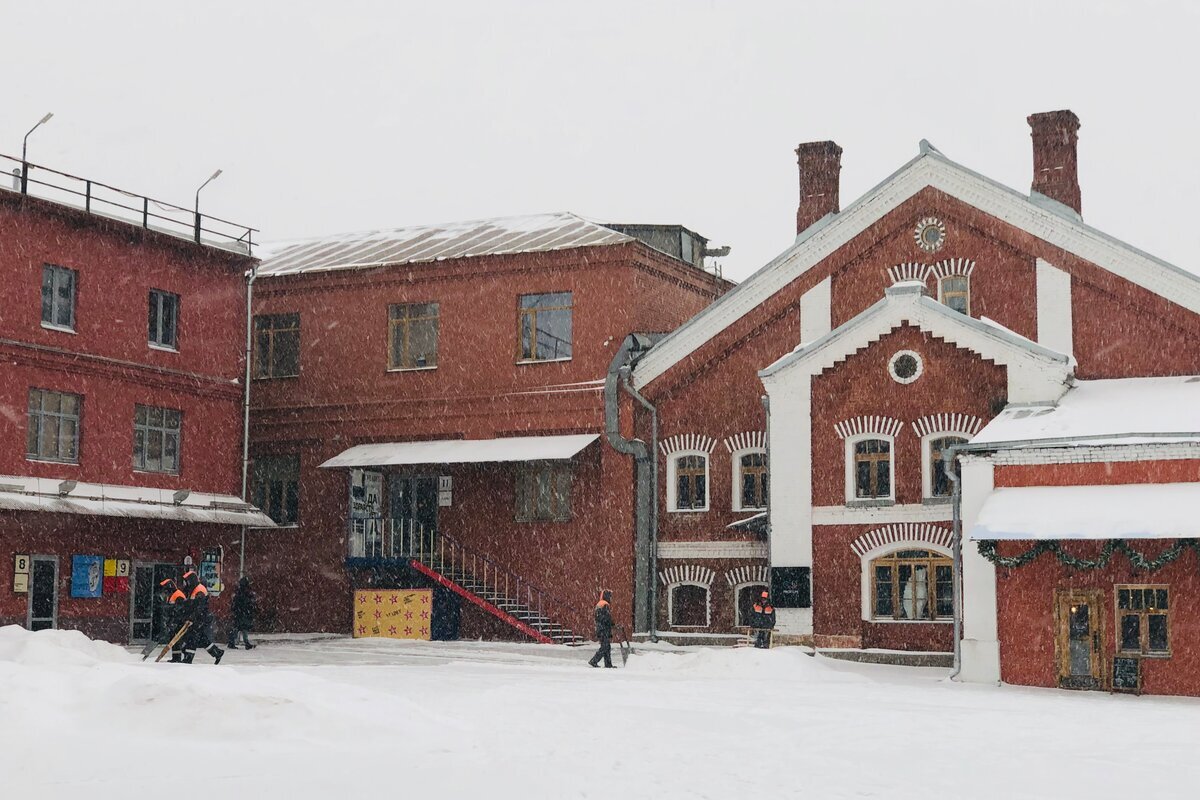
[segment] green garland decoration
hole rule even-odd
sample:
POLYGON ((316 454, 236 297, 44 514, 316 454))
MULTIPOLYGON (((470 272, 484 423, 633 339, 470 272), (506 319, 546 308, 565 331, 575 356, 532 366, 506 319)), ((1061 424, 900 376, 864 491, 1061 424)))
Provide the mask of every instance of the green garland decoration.
POLYGON ((1025 566, 1047 552, 1053 553, 1060 563, 1075 570, 1094 570, 1106 567, 1115 553, 1120 552, 1128 558, 1134 568, 1140 571, 1156 572, 1181 557, 1185 550, 1192 549, 1200 557, 1200 539, 1184 538, 1177 541, 1152 560, 1129 545, 1125 539, 1108 539, 1099 555, 1093 559, 1078 558, 1065 551, 1058 540, 1048 540, 1036 542, 1033 547, 1016 556, 1002 556, 997 553, 997 540, 982 540, 977 543, 978 551, 985 559, 998 566, 1009 568, 1025 566))

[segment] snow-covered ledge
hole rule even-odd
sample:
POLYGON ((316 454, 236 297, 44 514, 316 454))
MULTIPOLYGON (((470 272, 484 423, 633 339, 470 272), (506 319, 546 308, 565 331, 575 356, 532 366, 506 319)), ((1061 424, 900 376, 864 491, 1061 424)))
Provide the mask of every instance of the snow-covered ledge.
POLYGON ((962 549, 963 565, 963 627, 961 649, 962 666, 959 679, 968 682, 994 683, 1000 681, 996 577, 994 565, 979 554, 978 549, 966 536, 973 527, 983 504, 994 488, 994 467, 990 460, 976 456, 965 455, 960 458, 962 484, 961 515, 964 540, 962 549))

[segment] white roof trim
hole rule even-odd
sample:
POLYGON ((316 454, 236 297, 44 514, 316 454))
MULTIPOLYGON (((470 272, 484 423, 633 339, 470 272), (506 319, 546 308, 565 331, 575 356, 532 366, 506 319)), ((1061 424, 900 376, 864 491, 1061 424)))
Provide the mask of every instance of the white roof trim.
POLYGON ((16 511, 30 511, 237 525, 253 527, 276 527, 275 523, 257 508, 232 495, 191 492, 179 502, 175 502, 176 490, 145 487, 76 482, 71 486, 67 480, 16 476, 0 476, 0 509, 16 511), (69 486, 70 492, 62 493, 69 486))
POLYGON ((1167 539, 1200 537, 1200 521, 1194 512, 1200 505, 1200 482, 1193 483, 1074 486, 1042 486, 995 489, 985 500, 970 534, 972 540, 1011 540, 1030 541, 1068 539, 1082 540, 1129 539, 1167 539))
POLYGON ((566 435, 440 440, 357 445, 320 464, 320 468, 374 467, 383 466, 438 464, 518 462, 545 460, 565 460, 571 458, 599 438, 599 434, 566 435))
POLYGON ((668 336, 642 357, 634 369, 633 383, 639 390, 833 253, 919 191, 929 186, 1109 271, 1194 312, 1200 313, 1200 276, 1152 256, 1033 200, 1029 197, 947 159, 936 150, 922 148, 922 153, 835 216, 829 215, 802 232, 791 247, 668 336))
POLYGON ((803 364, 815 375, 899 326, 908 323, 958 346, 973 350, 985 358, 1004 365, 1035 362, 1061 369, 1064 381, 1072 363, 1070 357, 1049 349, 994 323, 977 320, 955 311, 925 295, 919 284, 903 283, 885 289, 885 297, 849 321, 814 342, 802 345, 759 372, 760 377, 768 378, 795 364, 803 364))

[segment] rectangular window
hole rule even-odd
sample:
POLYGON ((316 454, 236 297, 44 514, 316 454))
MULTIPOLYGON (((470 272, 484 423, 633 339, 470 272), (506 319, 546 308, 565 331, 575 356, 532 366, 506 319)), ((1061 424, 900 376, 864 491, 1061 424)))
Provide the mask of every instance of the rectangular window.
POLYGON ((878 619, 915 620, 952 619, 954 611, 953 570, 950 559, 932 551, 898 551, 870 562, 873 585, 873 618, 878 619))
POLYGON ((151 472, 179 473, 179 464, 182 412, 174 409, 135 405, 133 463, 134 469, 151 472))
POLYGON ((300 464, 299 455, 275 455, 255 457, 253 468, 252 496, 255 505, 280 525, 296 524, 298 520, 298 509, 300 464))
POLYGON ((520 340, 519 359, 525 361, 568 359, 572 357, 572 292, 547 294, 521 295, 519 309, 519 332, 520 340))
POLYGON ((149 295, 148 330, 148 340, 149 344, 160 347, 172 349, 177 349, 177 324, 179 305, 179 295, 151 288, 149 295))
POLYGON ((750 453, 740 457, 741 490, 740 499, 740 508, 744 510, 761 509, 767 507, 768 494, 768 481, 766 453, 750 453))
POLYGON ((402 304, 389 306, 389 370, 433 368, 437 365, 439 317, 439 305, 435 303, 420 304, 402 304))
POLYGON ((962 275, 949 275, 942 278, 939 283, 943 304, 965 315, 970 315, 970 280, 968 276, 962 275))
POLYGON ((77 463, 79 458, 80 420, 82 398, 78 395, 39 389, 30 389, 28 399, 27 457, 31 459, 77 463))
POLYGON ((1169 586, 1116 586, 1119 648, 1120 653, 1131 655, 1170 655, 1169 633, 1170 618, 1169 586))
POLYGON ((43 266, 42 303, 42 324, 74 330, 75 324, 75 301, 77 282, 77 271, 67 268, 48 264, 43 266))
POLYGON ((559 465, 528 466, 519 470, 516 476, 515 499, 515 516, 517 521, 567 521, 571 519, 571 503, 572 471, 569 466, 559 465))
POLYGON ((288 377, 295 377, 299 375, 300 345, 300 315, 296 313, 271 315, 259 315, 254 317, 255 346, 254 351, 254 377, 260 379, 288 377))
POLYGON ((675 509, 702 511, 707 509, 707 457, 703 455, 686 455, 675 458, 675 478, 676 482, 675 509))
POLYGON ((881 439, 869 439, 855 443, 853 453, 854 461, 855 499, 891 498, 891 479, 890 441, 881 439))

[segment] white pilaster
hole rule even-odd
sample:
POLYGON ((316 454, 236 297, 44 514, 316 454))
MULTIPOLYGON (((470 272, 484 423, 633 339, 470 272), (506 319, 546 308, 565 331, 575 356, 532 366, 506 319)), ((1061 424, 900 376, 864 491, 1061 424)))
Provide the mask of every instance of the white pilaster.
POLYGON ((1068 355, 1073 354, 1072 290, 1070 273, 1058 268, 1039 258, 1036 264, 1037 339, 1039 343, 1056 351, 1068 355))
POLYGON ((963 617, 962 668, 959 679, 963 681, 993 683, 1000 681, 996 577, 995 566, 980 555, 976 545, 968 539, 984 501, 994 488, 994 467, 990 461, 979 457, 964 456, 961 460, 962 482, 961 510, 963 537, 963 617))
POLYGON ((800 314, 801 342, 808 343, 815 341, 831 331, 832 327, 831 298, 831 278, 827 277, 802 295, 800 301, 800 314))

